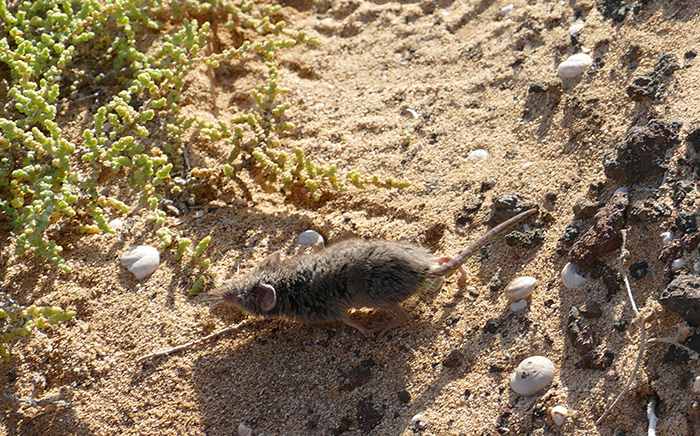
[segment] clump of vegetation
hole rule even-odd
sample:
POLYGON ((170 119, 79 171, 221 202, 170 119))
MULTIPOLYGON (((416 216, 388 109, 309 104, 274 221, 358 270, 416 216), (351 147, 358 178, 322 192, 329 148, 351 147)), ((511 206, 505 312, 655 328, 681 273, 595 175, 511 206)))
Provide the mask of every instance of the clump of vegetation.
POLYGON ((51 325, 55 325, 69 320, 76 315, 76 311, 65 311, 59 307, 43 306, 38 307, 34 305, 27 307, 22 307, 3 294, 5 302, 0 308, 0 324, 3 328, 3 332, 0 336, 0 356, 7 362, 10 358, 9 353, 4 345, 19 338, 30 334, 37 329, 43 329, 51 325))
MULTIPOLYGON (((318 44, 308 33, 289 31, 277 16, 281 6, 258 5, 246 0, 232 1, 92 0, 81 1, 35 0, 10 3, 0 0, 0 76, 0 95, 7 96, 0 110, 0 209, 12 222, 17 256, 27 252, 49 259, 60 271, 71 272, 59 241, 61 233, 77 230, 86 233, 113 232, 108 223, 111 215, 125 214, 144 207, 164 250, 169 248, 176 237, 165 224, 165 213, 161 207, 166 196, 182 190, 170 178, 178 174, 184 179, 203 178, 213 172, 234 178, 244 169, 265 189, 290 189, 295 185, 304 185, 313 198, 320 199, 324 184, 341 191, 350 184, 362 188, 369 185, 400 189, 408 183, 362 175, 351 169, 340 177, 335 166, 323 166, 299 149, 286 150, 283 138, 295 127, 284 116, 291 104, 280 100, 289 91, 279 85, 278 52, 296 44, 318 44), (267 82, 250 92, 255 109, 241 112, 230 120, 207 121, 183 115, 181 104, 186 77, 203 64, 215 69, 228 62, 262 62, 267 68, 267 82), (195 134, 195 129, 208 140, 219 142, 230 149, 228 160, 213 168, 188 168, 185 157, 185 136, 195 134), (212 53, 212 28, 250 37, 238 46, 212 53), (113 193, 108 186, 124 184, 138 194, 135 205, 113 193), (148 138, 157 134, 158 142, 148 138)), ((181 239, 176 254, 181 257, 186 249, 181 239)), ((196 258, 199 267, 205 270, 208 259, 196 258)), ((199 280, 201 289, 206 281, 204 273, 199 280)))

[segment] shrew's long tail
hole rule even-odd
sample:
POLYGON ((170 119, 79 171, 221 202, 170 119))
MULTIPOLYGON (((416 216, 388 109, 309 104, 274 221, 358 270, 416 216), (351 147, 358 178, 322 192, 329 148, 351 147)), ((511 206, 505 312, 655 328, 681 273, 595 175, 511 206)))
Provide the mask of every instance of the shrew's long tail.
POLYGON ((502 234, 513 226, 520 223, 537 211, 537 207, 523 212, 498 225, 484 234, 470 245, 466 249, 453 259, 436 267, 430 272, 430 276, 445 276, 450 274, 459 268, 466 260, 480 249, 502 234))

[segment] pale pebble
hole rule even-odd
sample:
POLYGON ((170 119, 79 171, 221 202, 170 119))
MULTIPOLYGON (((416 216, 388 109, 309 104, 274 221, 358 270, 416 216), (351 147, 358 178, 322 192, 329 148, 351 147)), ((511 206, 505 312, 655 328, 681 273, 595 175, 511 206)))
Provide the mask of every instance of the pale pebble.
POLYGON ((575 264, 568 262, 564 267, 561 272, 561 280, 563 284, 566 288, 571 289, 577 288, 584 284, 587 280, 587 279, 578 274, 579 267, 575 264))
POLYGON ((575 78, 579 76, 592 65, 593 61, 590 55, 584 53, 580 53, 571 56, 561 63, 558 68, 558 76, 563 79, 575 78))
POLYGON ((312 246, 318 244, 324 245, 324 240, 322 236, 317 232, 313 230, 307 230, 298 235, 298 243, 302 245, 312 246))
POLYGON ((121 264, 127 268, 131 272, 140 280, 150 275, 158 268, 160 261, 160 255, 157 249, 150 246, 140 245, 133 248, 123 255, 121 259, 121 264))
POLYGON ((513 303, 510 304, 510 310, 513 312, 518 312, 524 310, 528 305, 527 301, 524 299, 513 302, 513 303))
POLYGON ((514 279, 508 284, 504 290, 504 293, 507 299, 513 302, 524 299, 531 295, 534 289, 534 286, 536 282, 536 278, 529 276, 523 276, 514 279))
POLYGON ((514 9, 514 5, 512 4, 511 4, 501 8, 500 12, 501 16, 505 16, 514 9))
POLYGON ((488 151, 487 151, 483 149, 479 149, 471 151, 466 159, 473 162, 477 162, 485 160, 488 156, 488 151))
POLYGON ((550 415, 557 426, 562 426, 565 422, 569 415, 568 411, 566 407, 561 405, 557 405, 550 409, 550 415))
POLYGON ((551 360, 542 356, 532 356, 522 361, 518 366, 511 378, 510 383, 511 388, 517 393, 524 396, 534 395, 542 390, 550 384, 554 378, 555 368, 551 360))

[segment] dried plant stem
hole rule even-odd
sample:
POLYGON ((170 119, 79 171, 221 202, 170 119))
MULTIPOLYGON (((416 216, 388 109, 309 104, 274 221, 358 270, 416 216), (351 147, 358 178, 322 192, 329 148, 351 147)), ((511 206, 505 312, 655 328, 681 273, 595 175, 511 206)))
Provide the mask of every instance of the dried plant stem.
POLYGON ((643 358, 646 342, 646 331, 645 326, 647 319, 640 315, 633 297, 627 274, 624 267, 624 263, 629 254, 626 248, 627 234, 626 228, 621 231, 622 237, 621 253, 618 260, 621 273, 631 305, 636 317, 640 323, 640 340, 639 351, 636 363, 628 382, 612 404, 608 408, 600 417, 596 422, 597 426, 605 419, 621 400, 631 386, 635 379, 643 358))
POLYGON ((208 341, 216 338, 223 334, 236 330, 250 322, 250 318, 231 326, 227 327, 202 338, 165 350, 146 355, 143 356, 137 359, 137 362, 141 362, 156 357, 171 354, 182 350, 208 341))

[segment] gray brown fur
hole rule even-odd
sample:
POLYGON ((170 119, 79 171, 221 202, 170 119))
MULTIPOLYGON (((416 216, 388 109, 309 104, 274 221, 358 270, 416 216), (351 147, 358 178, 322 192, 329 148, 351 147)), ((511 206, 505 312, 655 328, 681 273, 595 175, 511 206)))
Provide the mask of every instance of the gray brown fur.
POLYGON ((434 256, 426 249, 406 243, 379 241, 346 240, 315 253, 302 255, 281 260, 279 254, 272 255, 246 275, 234 279, 212 293, 213 296, 252 314, 273 317, 288 317, 306 321, 347 320, 347 309, 360 307, 383 308, 397 308, 399 303, 422 290, 435 285, 443 277, 453 272, 473 253, 513 225, 522 221, 535 210, 522 213, 498 226, 477 240, 454 260, 442 265, 437 264, 434 256))

